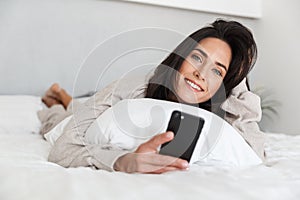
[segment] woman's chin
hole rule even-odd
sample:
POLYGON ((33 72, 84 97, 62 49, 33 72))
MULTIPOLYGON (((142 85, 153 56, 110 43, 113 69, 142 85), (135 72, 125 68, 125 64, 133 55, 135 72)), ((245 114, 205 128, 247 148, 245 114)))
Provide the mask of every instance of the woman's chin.
POLYGON ((181 96, 183 97, 179 96, 179 101, 184 103, 191 104, 198 104, 199 103, 197 99, 198 98, 193 98, 191 94, 190 96, 181 96))

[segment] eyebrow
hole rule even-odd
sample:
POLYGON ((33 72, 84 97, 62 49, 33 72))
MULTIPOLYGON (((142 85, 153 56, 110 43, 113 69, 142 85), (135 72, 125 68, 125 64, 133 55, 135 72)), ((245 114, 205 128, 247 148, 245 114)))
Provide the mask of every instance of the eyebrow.
POLYGON ((206 57, 208 57, 208 55, 202 50, 198 48, 193 49, 199 52, 206 57))
POLYGON ((227 69, 226 66, 219 62, 215 62, 215 64, 223 68, 224 68, 224 69, 227 73, 227 69))
MULTIPOLYGON (((207 58, 208 56, 204 51, 198 48, 193 49, 199 52, 207 58)), ((226 66, 219 62, 215 62, 215 64, 223 68, 224 68, 224 69, 227 73, 227 69, 226 66)))

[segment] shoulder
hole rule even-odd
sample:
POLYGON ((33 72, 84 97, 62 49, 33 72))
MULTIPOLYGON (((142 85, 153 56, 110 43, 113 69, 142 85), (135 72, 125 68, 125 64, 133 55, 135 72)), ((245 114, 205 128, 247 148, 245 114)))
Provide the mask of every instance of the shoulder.
POLYGON ((98 91, 95 95, 96 99, 100 99, 102 100, 108 98, 112 101, 112 105, 120 100, 127 99, 141 98, 145 97, 145 93, 148 85, 149 77, 150 79, 149 74, 145 74, 147 75, 133 75, 122 77, 119 79, 114 81, 108 85, 104 88, 98 91))
POLYGON ((246 85, 246 79, 244 79, 241 83, 232 90, 232 92, 229 97, 225 100, 221 106, 222 109, 228 113, 229 113, 236 116, 247 116, 247 118, 251 118, 256 120, 254 121, 260 121, 261 115, 261 110, 260 97, 252 92, 248 90, 247 86, 246 85))

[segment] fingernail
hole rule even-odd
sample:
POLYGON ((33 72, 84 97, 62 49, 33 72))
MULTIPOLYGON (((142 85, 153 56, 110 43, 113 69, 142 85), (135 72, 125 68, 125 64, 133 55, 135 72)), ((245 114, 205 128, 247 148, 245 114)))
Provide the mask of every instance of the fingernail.
POLYGON ((182 162, 182 167, 187 168, 189 167, 189 163, 188 162, 184 162, 183 164, 182 162))
POLYGON ((172 132, 167 132, 166 137, 168 138, 172 138, 173 134, 172 132))

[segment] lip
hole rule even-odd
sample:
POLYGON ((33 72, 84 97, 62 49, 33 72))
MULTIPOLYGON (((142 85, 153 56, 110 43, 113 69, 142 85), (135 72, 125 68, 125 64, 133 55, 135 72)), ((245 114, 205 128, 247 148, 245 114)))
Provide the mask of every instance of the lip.
POLYGON ((184 80, 189 88, 193 91, 196 92, 203 92, 204 90, 202 86, 194 81, 190 79, 186 78, 184 78, 184 80))

